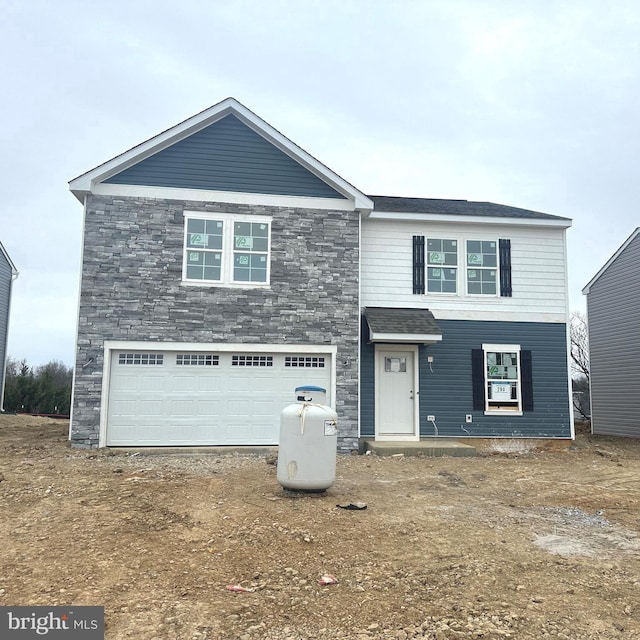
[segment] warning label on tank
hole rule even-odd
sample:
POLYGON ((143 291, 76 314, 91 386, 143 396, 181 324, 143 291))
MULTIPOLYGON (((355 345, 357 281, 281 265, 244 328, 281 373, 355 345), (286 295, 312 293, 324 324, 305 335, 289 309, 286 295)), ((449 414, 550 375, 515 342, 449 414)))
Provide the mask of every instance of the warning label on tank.
POLYGON ((324 436, 333 436, 337 434, 337 422, 333 420, 324 420, 324 436))

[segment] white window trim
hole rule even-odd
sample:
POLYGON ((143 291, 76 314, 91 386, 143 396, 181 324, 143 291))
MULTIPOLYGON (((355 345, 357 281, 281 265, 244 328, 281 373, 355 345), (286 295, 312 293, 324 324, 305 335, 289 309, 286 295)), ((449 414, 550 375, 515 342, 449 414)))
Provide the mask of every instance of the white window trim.
MULTIPOLYGON (((456 298, 463 297, 486 300, 489 299, 500 299, 500 263, 499 242, 500 238, 480 238, 474 235, 466 236, 453 236, 420 234, 425 236, 425 293, 421 295, 456 298), (470 267, 467 263, 467 241, 495 242, 496 246, 496 294, 477 294, 469 293, 467 273, 470 267), (428 286, 428 269, 435 265, 429 265, 428 258, 428 240, 456 240, 458 249, 458 258, 457 263, 454 267, 449 264, 448 268, 457 268, 456 293, 444 292, 430 292, 428 286)), ((480 267, 480 269, 489 269, 489 267, 480 267)))
POLYGON ((483 355, 483 379, 485 408, 484 415, 500 415, 523 416, 522 403, 522 379, 521 358, 520 354, 521 350, 521 346, 517 344, 502 344, 482 343, 483 355), (517 384, 518 405, 517 410, 493 409, 489 408, 487 369, 487 352, 513 352, 517 353, 517 369, 518 373, 517 384))
POLYGON ((500 258, 499 239, 479 239, 475 237, 467 237, 464 240, 463 254, 464 252, 464 290, 467 297, 486 299, 500 297, 500 258), (495 294, 477 294, 469 293, 468 286, 469 285, 467 273, 470 269, 467 256, 467 242, 470 241, 491 242, 495 242, 496 252, 496 267, 473 267, 473 269, 480 270, 489 270, 494 269, 496 272, 496 278, 495 282, 496 286, 496 290, 495 294))
POLYGON ((455 237, 448 237, 442 236, 436 237, 427 235, 425 238, 425 295, 458 297, 460 294, 460 274, 461 270, 460 263, 460 240, 455 237), (456 241, 456 256, 457 260, 455 265, 433 265, 429 264, 428 254, 429 254, 428 246, 429 240, 452 241, 456 241), (429 291, 429 283, 428 272, 429 268, 447 268, 456 270, 456 292, 429 291))
POLYGON ((204 287, 249 288, 270 288, 271 248, 271 232, 273 217, 265 215, 237 214, 214 212, 192 211, 185 210, 183 214, 184 222, 182 255, 182 285, 189 286, 204 287), (187 278, 187 262, 186 258, 187 248, 187 219, 218 220, 223 222, 223 234, 221 268, 221 277, 220 281, 206 280, 193 280, 187 278), (269 225, 266 272, 266 282, 233 281, 234 252, 233 232, 234 222, 249 222, 265 224, 269 225))

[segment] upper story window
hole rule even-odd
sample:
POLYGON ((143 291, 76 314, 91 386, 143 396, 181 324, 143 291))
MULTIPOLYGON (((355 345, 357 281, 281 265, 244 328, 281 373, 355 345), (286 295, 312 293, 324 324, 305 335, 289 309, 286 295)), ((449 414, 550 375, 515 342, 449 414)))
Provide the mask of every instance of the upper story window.
POLYGON ((269 248, 269 224, 261 222, 236 222, 234 224, 234 248, 233 277, 235 282, 249 282, 266 283, 267 279, 269 248))
POLYGON ((455 294, 457 292, 458 264, 458 244, 456 240, 446 239, 430 239, 427 240, 427 293, 451 293, 455 294))
POLYGON ((270 240, 271 218, 267 216, 234 215, 197 212, 185 212, 184 260, 183 265, 183 281, 194 284, 214 284, 239 287, 268 285, 270 273, 270 240))
POLYGON ((413 238, 413 294, 437 294, 502 297, 512 297, 511 243, 510 239, 488 240, 478 240, 463 238, 426 238, 415 234, 413 238))
POLYGON ((497 241, 466 240, 466 271, 467 293, 471 295, 497 295, 498 262, 497 241))

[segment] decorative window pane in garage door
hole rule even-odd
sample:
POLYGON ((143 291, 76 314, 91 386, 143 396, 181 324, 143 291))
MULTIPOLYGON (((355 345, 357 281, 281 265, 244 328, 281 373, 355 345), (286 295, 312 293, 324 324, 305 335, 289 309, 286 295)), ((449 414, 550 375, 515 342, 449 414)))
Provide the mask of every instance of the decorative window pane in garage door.
POLYGON ((120 353, 118 361, 120 365, 163 365, 163 354, 133 353, 120 353))
POLYGON ((323 368, 325 365, 325 357, 306 356, 308 357, 300 356, 287 356, 285 359, 285 367, 312 368, 323 368))
POLYGON ((328 390, 328 403, 331 403, 331 356, 305 353, 206 353, 185 350, 152 354, 143 354, 119 350, 113 354, 110 375, 106 438, 107 446, 195 446, 218 445, 272 445, 278 443, 280 416, 283 408, 295 401, 295 388, 304 385, 318 385, 328 390), (148 366, 151 361, 163 363, 163 366, 148 366), (121 358, 130 365, 119 365, 121 358))
POLYGON ((253 355, 232 355, 232 366, 236 366, 269 367, 273 366, 273 356, 253 355))
POLYGON ((176 365, 181 366, 181 365, 202 366, 217 366, 219 363, 219 356, 210 354, 178 354, 176 357, 176 365))

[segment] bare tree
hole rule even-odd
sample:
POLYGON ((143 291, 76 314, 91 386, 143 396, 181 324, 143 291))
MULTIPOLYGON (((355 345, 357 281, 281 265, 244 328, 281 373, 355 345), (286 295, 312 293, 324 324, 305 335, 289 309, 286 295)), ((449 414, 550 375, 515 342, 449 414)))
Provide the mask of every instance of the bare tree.
POLYGON ((571 313, 570 324, 571 362, 573 398, 573 405, 583 419, 588 419, 590 415, 590 367, 588 330, 587 319, 585 315, 578 311, 571 313))

